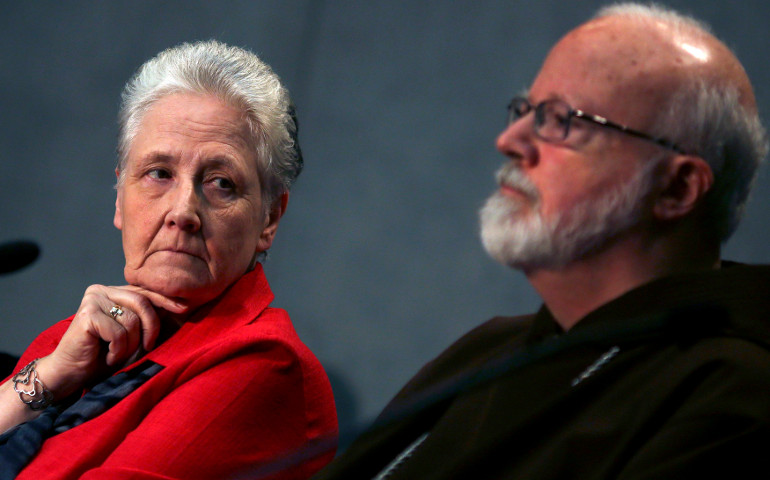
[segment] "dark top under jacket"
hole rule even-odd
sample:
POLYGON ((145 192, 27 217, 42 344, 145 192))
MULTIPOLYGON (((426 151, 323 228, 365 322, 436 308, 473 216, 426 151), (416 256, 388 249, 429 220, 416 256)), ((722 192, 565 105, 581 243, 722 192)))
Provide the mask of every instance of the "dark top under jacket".
POLYGON ((498 317, 471 331, 421 370, 384 409, 374 426, 315 478, 320 479, 374 479, 425 432, 428 438, 387 475, 387 479, 646 479, 719 478, 768 478, 770 472, 770 267, 730 265, 719 270, 660 279, 632 291, 590 313, 566 334, 559 328, 545 307, 533 316, 512 318, 498 317))

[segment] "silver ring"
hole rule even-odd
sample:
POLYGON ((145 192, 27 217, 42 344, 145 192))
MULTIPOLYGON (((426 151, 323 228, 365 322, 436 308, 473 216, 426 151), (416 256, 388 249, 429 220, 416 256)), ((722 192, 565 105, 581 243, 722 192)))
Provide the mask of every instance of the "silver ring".
POLYGON ((124 313, 122 307, 116 304, 110 309, 109 314, 113 319, 117 319, 118 316, 120 316, 124 313))

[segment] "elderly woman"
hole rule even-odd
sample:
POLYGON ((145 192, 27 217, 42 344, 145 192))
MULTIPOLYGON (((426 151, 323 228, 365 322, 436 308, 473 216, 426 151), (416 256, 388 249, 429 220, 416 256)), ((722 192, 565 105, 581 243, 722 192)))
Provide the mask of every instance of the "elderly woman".
MULTIPOLYGON (((9 478, 36 479, 69 478, 223 478, 238 475, 302 449, 311 440, 336 434, 336 416, 330 386, 320 364, 296 336, 286 312, 268 307, 273 298, 259 261, 272 243, 287 204, 289 187, 303 167, 289 95, 270 68, 249 52, 211 41, 170 48, 143 65, 124 90, 121 111, 115 226, 122 231, 126 286, 113 287, 94 285, 87 289, 76 314, 46 330, 32 343, 19 362, 19 372, 0 386, 0 469, 9 478)), ((307 478, 331 458, 327 455, 303 463, 295 462, 273 478, 307 478)))

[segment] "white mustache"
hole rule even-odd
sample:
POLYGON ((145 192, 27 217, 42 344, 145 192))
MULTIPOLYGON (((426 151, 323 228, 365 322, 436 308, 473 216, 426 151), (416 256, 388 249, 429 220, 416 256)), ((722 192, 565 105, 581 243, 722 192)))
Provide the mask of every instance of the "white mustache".
POLYGON ((529 178, 524 175, 519 167, 512 163, 506 163, 496 172, 496 181, 501 185, 516 190, 520 192, 533 202, 539 202, 540 198, 539 192, 529 178))

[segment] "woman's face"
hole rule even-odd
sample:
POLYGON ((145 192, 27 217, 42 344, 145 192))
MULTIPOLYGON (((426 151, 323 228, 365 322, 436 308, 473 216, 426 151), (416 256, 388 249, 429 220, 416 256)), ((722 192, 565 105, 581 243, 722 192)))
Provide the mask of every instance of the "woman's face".
POLYGON ((117 195, 114 225, 121 230, 126 263, 124 273, 127 282, 174 298, 194 307, 212 300, 250 269, 257 254, 270 247, 282 210, 266 215, 263 207, 254 149, 249 146, 248 128, 239 111, 226 105, 214 96, 178 92, 161 98, 146 113, 129 151, 117 195))

